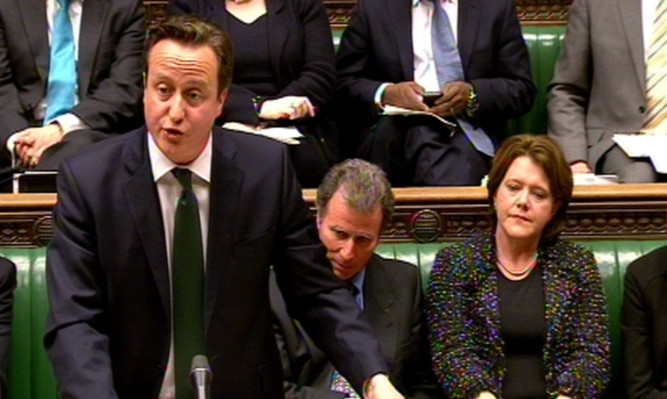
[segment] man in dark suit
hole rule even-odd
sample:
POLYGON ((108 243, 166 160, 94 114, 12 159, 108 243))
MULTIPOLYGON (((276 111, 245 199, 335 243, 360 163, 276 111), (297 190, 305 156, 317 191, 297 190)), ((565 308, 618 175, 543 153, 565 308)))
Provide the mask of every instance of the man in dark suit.
POLYGON ((284 146, 268 139, 212 127, 223 106, 231 76, 233 54, 227 35, 216 26, 192 16, 172 17, 149 29, 146 46, 146 86, 144 93, 145 128, 108 140, 61 164, 58 180, 59 201, 54 211, 55 233, 47 253, 47 283, 50 305, 45 344, 63 398, 187 398, 191 393, 187 381, 190 357, 180 355, 199 350, 209 358, 213 375, 211 398, 279 399, 283 397, 280 359, 272 332, 268 288, 269 264, 273 266, 290 308, 333 359, 334 363, 367 398, 402 398, 389 383, 376 339, 343 285, 335 279, 316 240, 316 234, 284 146), (184 328, 191 328, 190 334, 181 335, 184 328), (184 303, 192 311, 183 313, 184 303))
POLYGON ((50 46, 53 41, 60 0, 9 0, 0 2, 0 146, 0 166, 8 167, 10 160, 10 150, 15 150, 17 156, 26 166, 44 169, 55 169, 60 161, 92 143, 107 137, 112 133, 129 131, 141 126, 141 57, 144 34, 144 11, 142 0, 98 0, 92 1, 70 0, 68 8, 76 53, 76 84, 75 105, 67 112, 47 121, 47 89, 50 73, 50 46))
POLYGON ((477 185, 488 170, 488 161, 493 152, 492 145, 502 140, 505 121, 528 111, 533 103, 536 91, 532 82, 528 56, 512 0, 487 1, 467 0, 448 2, 421 0, 360 0, 341 41, 337 57, 340 111, 342 141, 353 142, 354 152, 384 167, 393 185, 477 185), (435 60, 436 41, 432 40, 433 17, 439 9, 434 4, 448 14, 451 50, 456 53, 447 58, 458 63, 455 67, 458 78, 441 83, 440 70, 449 66, 435 60), (457 122, 459 127, 453 131, 431 116, 382 116, 383 110, 388 105, 419 111, 428 111, 457 122), (477 140, 469 133, 461 134, 464 122, 478 131, 477 140), (428 92, 440 93, 433 98, 424 95, 428 92))
POLYGON ((13 304, 14 292, 17 283, 16 272, 16 265, 8 259, 0 257, 0 398, 6 398, 7 392, 5 373, 6 367, 8 362, 11 339, 11 328, 13 313, 13 304))
POLYGON ((658 398, 667 397, 667 247, 661 247, 633 261, 626 270, 623 297, 621 330, 622 328, 625 385, 628 398, 658 398))
MULTIPOLYGON (((391 219, 394 206, 394 198, 388 181, 379 167, 359 159, 351 159, 335 166, 325 176, 317 191, 318 230, 321 241, 325 245, 334 274, 348 285, 355 295, 355 299, 366 315, 378 339, 385 359, 390 366, 390 379, 400 392, 410 398, 433 398, 441 396, 431 365, 422 310, 422 295, 419 270, 413 265, 400 261, 385 259, 373 253, 379 243, 381 232, 391 219)), ((275 319, 277 343, 282 354, 286 399, 322 398, 345 399, 345 383, 336 384, 336 372, 324 353, 317 348, 299 323, 289 317, 281 294, 274 280, 270 280, 271 305, 275 319)))

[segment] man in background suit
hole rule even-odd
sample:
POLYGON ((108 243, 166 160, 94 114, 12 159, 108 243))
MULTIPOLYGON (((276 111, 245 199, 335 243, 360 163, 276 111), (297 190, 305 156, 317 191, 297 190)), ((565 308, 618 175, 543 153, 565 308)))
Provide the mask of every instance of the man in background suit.
POLYGON ((567 29, 548 94, 548 134, 560 145, 574 173, 616 174, 621 182, 633 183, 652 182, 659 178, 648 159, 644 158, 631 159, 611 140, 614 133, 636 133, 643 129, 647 113, 647 58, 657 1, 639 0, 576 0, 570 9, 567 29))
POLYGON ((129 131, 141 126, 141 58, 144 34, 144 12, 142 0, 71 0, 68 9, 76 53, 76 99, 74 108, 43 125, 47 107, 47 84, 49 80, 50 52, 60 0, 5 0, 0 3, 0 152, 0 166, 9 167, 11 150, 15 149, 17 156, 25 166, 43 169, 56 169, 59 162, 77 152, 82 148, 113 133, 129 131))
POLYGON ((624 375, 626 390, 629 399, 646 398, 660 398, 667 397, 667 247, 661 247, 633 261, 626 270, 623 297, 621 329, 623 341, 623 353, 624 375))
MULTIPOLYGON (((431 398, 440 397, 438 386, 432 371, 422 310, 422 295, 419 270, 413 265, 400 261, 385 259, 373 253, 379 243, 381 231, 392 219, 394 200, 390 185, 379 167, 359 159, 351 159, 335 166, 327 173, 317 191, 317 211, 318 231, 335 275, 350 287, 378 339, 385 359, 390 366, 390 379, 400 392, 410 398, 431 398)), ((289 317, 280 291, 272 278, 270 287, 271 305, 275 319, 277 343, 282 355, 286 398, 345 399, 345 384, 335 384, 336 376, 334 368, 325 355, 317 348, 299 323, 289 317)))
POLYGON ((194 16, 170 17, 149 29, 146 45, 144 108, 146 127, 108 140, 61 164, 58 179, 58 203, 54 211, 54 235, 47 253, 47 283, 50 307, 44 342, 63 398, 97 399, 136 398, 185 399, 192 395, 187 377, 191 358, 198 353, 208 355, 213 375, 210 398, 283 399, 280 357, 273 336, 268 290, 269 269, 272 265, 290 308, 355 387, 370 399, 402 399, 389 382, 377 341, 343 284, 335 278, 317 241, 314 225, 302 198, 285 146, 266 138, 214 128, 214 120, 221 114, 231 77, 233 58, 230 40, 221 29, 194 16), (185 303, 191 311, 182 312, 185 303))
POLYGON ((427 0, 360 0, 343 35, 337 57, 339 89, 338 100, 341 105, 341 141, 353 142, 351 152, 380 165, 387 173, 392 185, 479 185, 481 179, 487 172, 494 145, 502 140, 505 121, 529 111, 535 97, 527 51, 512 1, 459 0, 452 2, 435 2, 448 16, 458 56, 448 57, 460 62, 463 78, 441 85, 438 75, 445 62, 435 62, 435 43, 431 38, 432 18, 435 14, 434 2, 427 0), (471 142, 467 134, 461 134, 461 126, 452 132, 436 119, 428 116, 382 117, 382 108, 388 105, 423 111, 430 111, 442 117, 467 121, 472 127, 481 129, 489 148, 484 152, 480 142, 471 142), (424 96, 426 92, 442 92, 432 103, 424 96))
POLYGON ((7 398, 7 388, 5 374, 6 368, 8 363, 11 340, 11 327, 13 315, 13 304, 14 292, 17 283, 16 270, 16 265, 8 259, 0 256, 0 398, 7 398))

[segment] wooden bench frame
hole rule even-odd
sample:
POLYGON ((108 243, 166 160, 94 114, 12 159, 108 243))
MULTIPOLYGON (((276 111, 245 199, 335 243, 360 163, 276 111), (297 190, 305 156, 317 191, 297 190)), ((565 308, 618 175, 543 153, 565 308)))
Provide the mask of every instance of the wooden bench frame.
MULTIPOLYGON (((567 230, 563 233, 564 238, 582 240, 654 240, 667 238, 667 184, 642 184, 638 185, 588 186, 575 187, 572 200, 568 210, 567 230)), ((486 188, 479 187, 449 187, 417 188, 394 188, 396 199, 396 211, 390 227, 383 235, 384 242, 438 242, 462 240, 480 229, 490 229, 486 188)), ((53 225, 51 211, 56 201, 56 194, 0 194, 0 247, 31 248, 45 246, 53 235, 53 225)), ((304 190, 304 198, 314 213, 315 190, 304 190)))

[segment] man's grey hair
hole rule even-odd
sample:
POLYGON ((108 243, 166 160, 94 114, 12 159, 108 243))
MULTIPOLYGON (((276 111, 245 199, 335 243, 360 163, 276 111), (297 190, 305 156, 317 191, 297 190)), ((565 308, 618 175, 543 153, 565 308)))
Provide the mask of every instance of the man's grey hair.
POLYGON ((349 159, 332 167, 324 177, 317 191, 316 206, 318 215, 321 219, 326 215, 327 205, 335 193, 340 189, 349 206, 356 211, 362 213, 370 213, 379 205, 383 214, 381 229, 382 232, 389 224, 392 218, 394 210, 394 197, 390 184, 381 168, 374 164, 360 159, 349 159))

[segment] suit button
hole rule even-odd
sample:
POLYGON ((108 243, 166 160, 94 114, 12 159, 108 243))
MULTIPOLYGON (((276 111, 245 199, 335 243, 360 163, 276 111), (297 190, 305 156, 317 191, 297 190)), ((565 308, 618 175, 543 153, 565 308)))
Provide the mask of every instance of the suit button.
POLYGON ((640 114, 644 114, 646 111, 646 107, 644 106, 640 106, 638 109, 640 113, 640 114))

